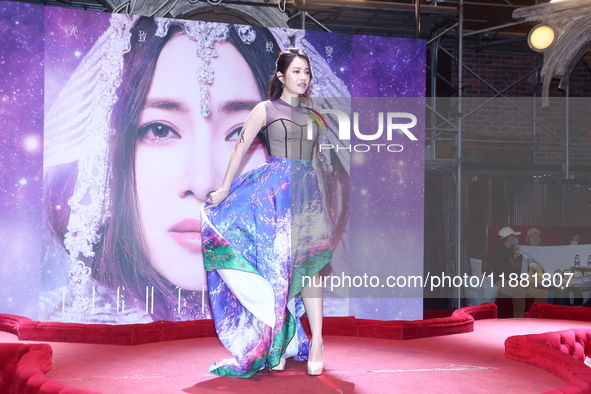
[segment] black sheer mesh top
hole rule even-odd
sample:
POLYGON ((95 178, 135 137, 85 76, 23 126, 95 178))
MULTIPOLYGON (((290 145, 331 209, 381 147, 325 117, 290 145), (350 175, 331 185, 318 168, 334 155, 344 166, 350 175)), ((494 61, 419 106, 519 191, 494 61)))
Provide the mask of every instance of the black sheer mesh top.
POLYGON ((268 154, 272 156, 284 158, 307 160, 312 160, 313 156, 313 149, 316 144, 318 136, 318 128, 313 119, 307 114, 308 110, 301 106, 294 107, 280 99, 271 101, 265 101, 266 117, 266 125, 261 129, 262 139, 266 146, 268 154), (312 128, 308 136, 308 119, 312 119, 312 128))

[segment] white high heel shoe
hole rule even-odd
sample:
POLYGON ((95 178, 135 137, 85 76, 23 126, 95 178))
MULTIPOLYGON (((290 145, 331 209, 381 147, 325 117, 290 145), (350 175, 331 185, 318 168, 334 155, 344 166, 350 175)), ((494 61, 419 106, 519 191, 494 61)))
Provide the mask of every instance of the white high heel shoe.
MULTIPOLYGON (((315 376, 317 375, 321 375, 323 370, 323 360, 318 362, 313 362, 308 359, 307 367, 307 371, 309 375, 315 376)), ((323 356, 324 350, 323 352, 323 346, 321 347, 322 351, 322 358, 323 356)), ((310 350, 311 348, 311 343, 310 345, 310 350)))
POLYGON ((271 368, 271 370, 276 371, 283 371, 285 368, 286 360, 285 356, 282 355, 280 359, 280 363, 275 366, 271 368))

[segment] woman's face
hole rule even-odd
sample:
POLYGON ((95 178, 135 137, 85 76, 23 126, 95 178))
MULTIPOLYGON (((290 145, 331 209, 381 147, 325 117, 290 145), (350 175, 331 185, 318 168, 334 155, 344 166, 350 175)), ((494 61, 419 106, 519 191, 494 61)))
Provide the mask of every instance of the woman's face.
POLYGON ((507 237, 506 245, 510 248, 514 246, 518 245, 518 240, 516 236, 512 234, 507 237))
POLYGON ((531 235, 527 237, 527 238, 529 245, 536 246, 540 246, 541 244, 541 235, 538 233, 532 233, 531 235))
POLYGON ((280 79, 284 85, 284 93, 286 93, 290 96, 299 96, 305 93, 308 88, 310 82, 311 74, 310 68, 308 62, 303 58, 296 56, 291 62, 285 73, 280 79))
MULTIPOLYGON (((214 71, 214 83, 208 86, 211 114, 207 117, 201 116, 201 98, 198 71, 203 61, 196 56, 197 44, 185 35, 178 35, 167 43, 159 56, 145 105, 140 115, 136 142, 135 173, 138 203, 147 254, 154 269, 172 283, 184 289, 201 290, 206 283, 201 246, 200 206, 205 202, 207 193, 221 186, 228 161, 241 127, 249 112, 261 99, 255 79, 247 63, 231 43, 216 44, 219 56, 209 62, 214 71)), ((251 169, 265 161, 267 156, 256 141, 243 159, 244 167, 240 171, 251 169)))

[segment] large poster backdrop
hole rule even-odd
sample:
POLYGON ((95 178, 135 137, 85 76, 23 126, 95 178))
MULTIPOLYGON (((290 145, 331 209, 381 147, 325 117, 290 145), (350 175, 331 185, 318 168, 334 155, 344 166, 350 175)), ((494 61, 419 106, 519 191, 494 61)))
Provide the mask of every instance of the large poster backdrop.
MULTIPOLYGON (((292 46, 303 47, 312 58, 314 97, 335 97, 339 107, 348 97, 423 97, 425 89, 425 45, 423 41, 146 18, 38 6, 0 1, 0 121, 5 132, 0 153, 1 232, 0 243, 1 268, 0 311, 42 320, 119 323, 210 318, 201 250, 199 210, 209 192, 220 187, 231 151, 246 116, 256 103, 264 99, 279 50, 292 46)), ((328 127, 320 141, 319 163, 327 207, 334 220, 330 221, 334 259, 322 273, 329 281, 325 289, 325 314, 380 318, 419 318, 421 293, 394 294, 408 299, 391 300, 393 292, 349 291, 373 285, 330 286, 330 279, 350 275, 422 275, 423 119, 421 103, 396 101, 378 102, 350 99, 346 107, 353 124, 356 111, 360 132, 344 141, 335 115, 325 114, 328 127), (374 134, 382 113, 415 114, 414 140, 400 132, 386 132, 389 120, 384 120, 384 132, 369 143, 363 135, 374 134)), ((240 172, 244 173, 268 159, 262 143, 251 146, 240 172)))

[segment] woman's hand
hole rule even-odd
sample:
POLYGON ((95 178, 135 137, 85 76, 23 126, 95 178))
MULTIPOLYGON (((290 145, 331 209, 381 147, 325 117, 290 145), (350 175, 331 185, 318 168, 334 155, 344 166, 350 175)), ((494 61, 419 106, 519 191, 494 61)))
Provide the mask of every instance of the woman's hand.
POLYGON ((513 248, 514 253, 516 257, 518 257, 522 254, 520 254, 520 249, 516 244, 513 248))
POLYGON ((207 206, 206 205, 205 210, 207 210, 218 205, 227 197, 228 193, 229 192, 226 192, 221 188, 216 191, 209 193, 208 196, 207 201, 211 204, 207 206))

